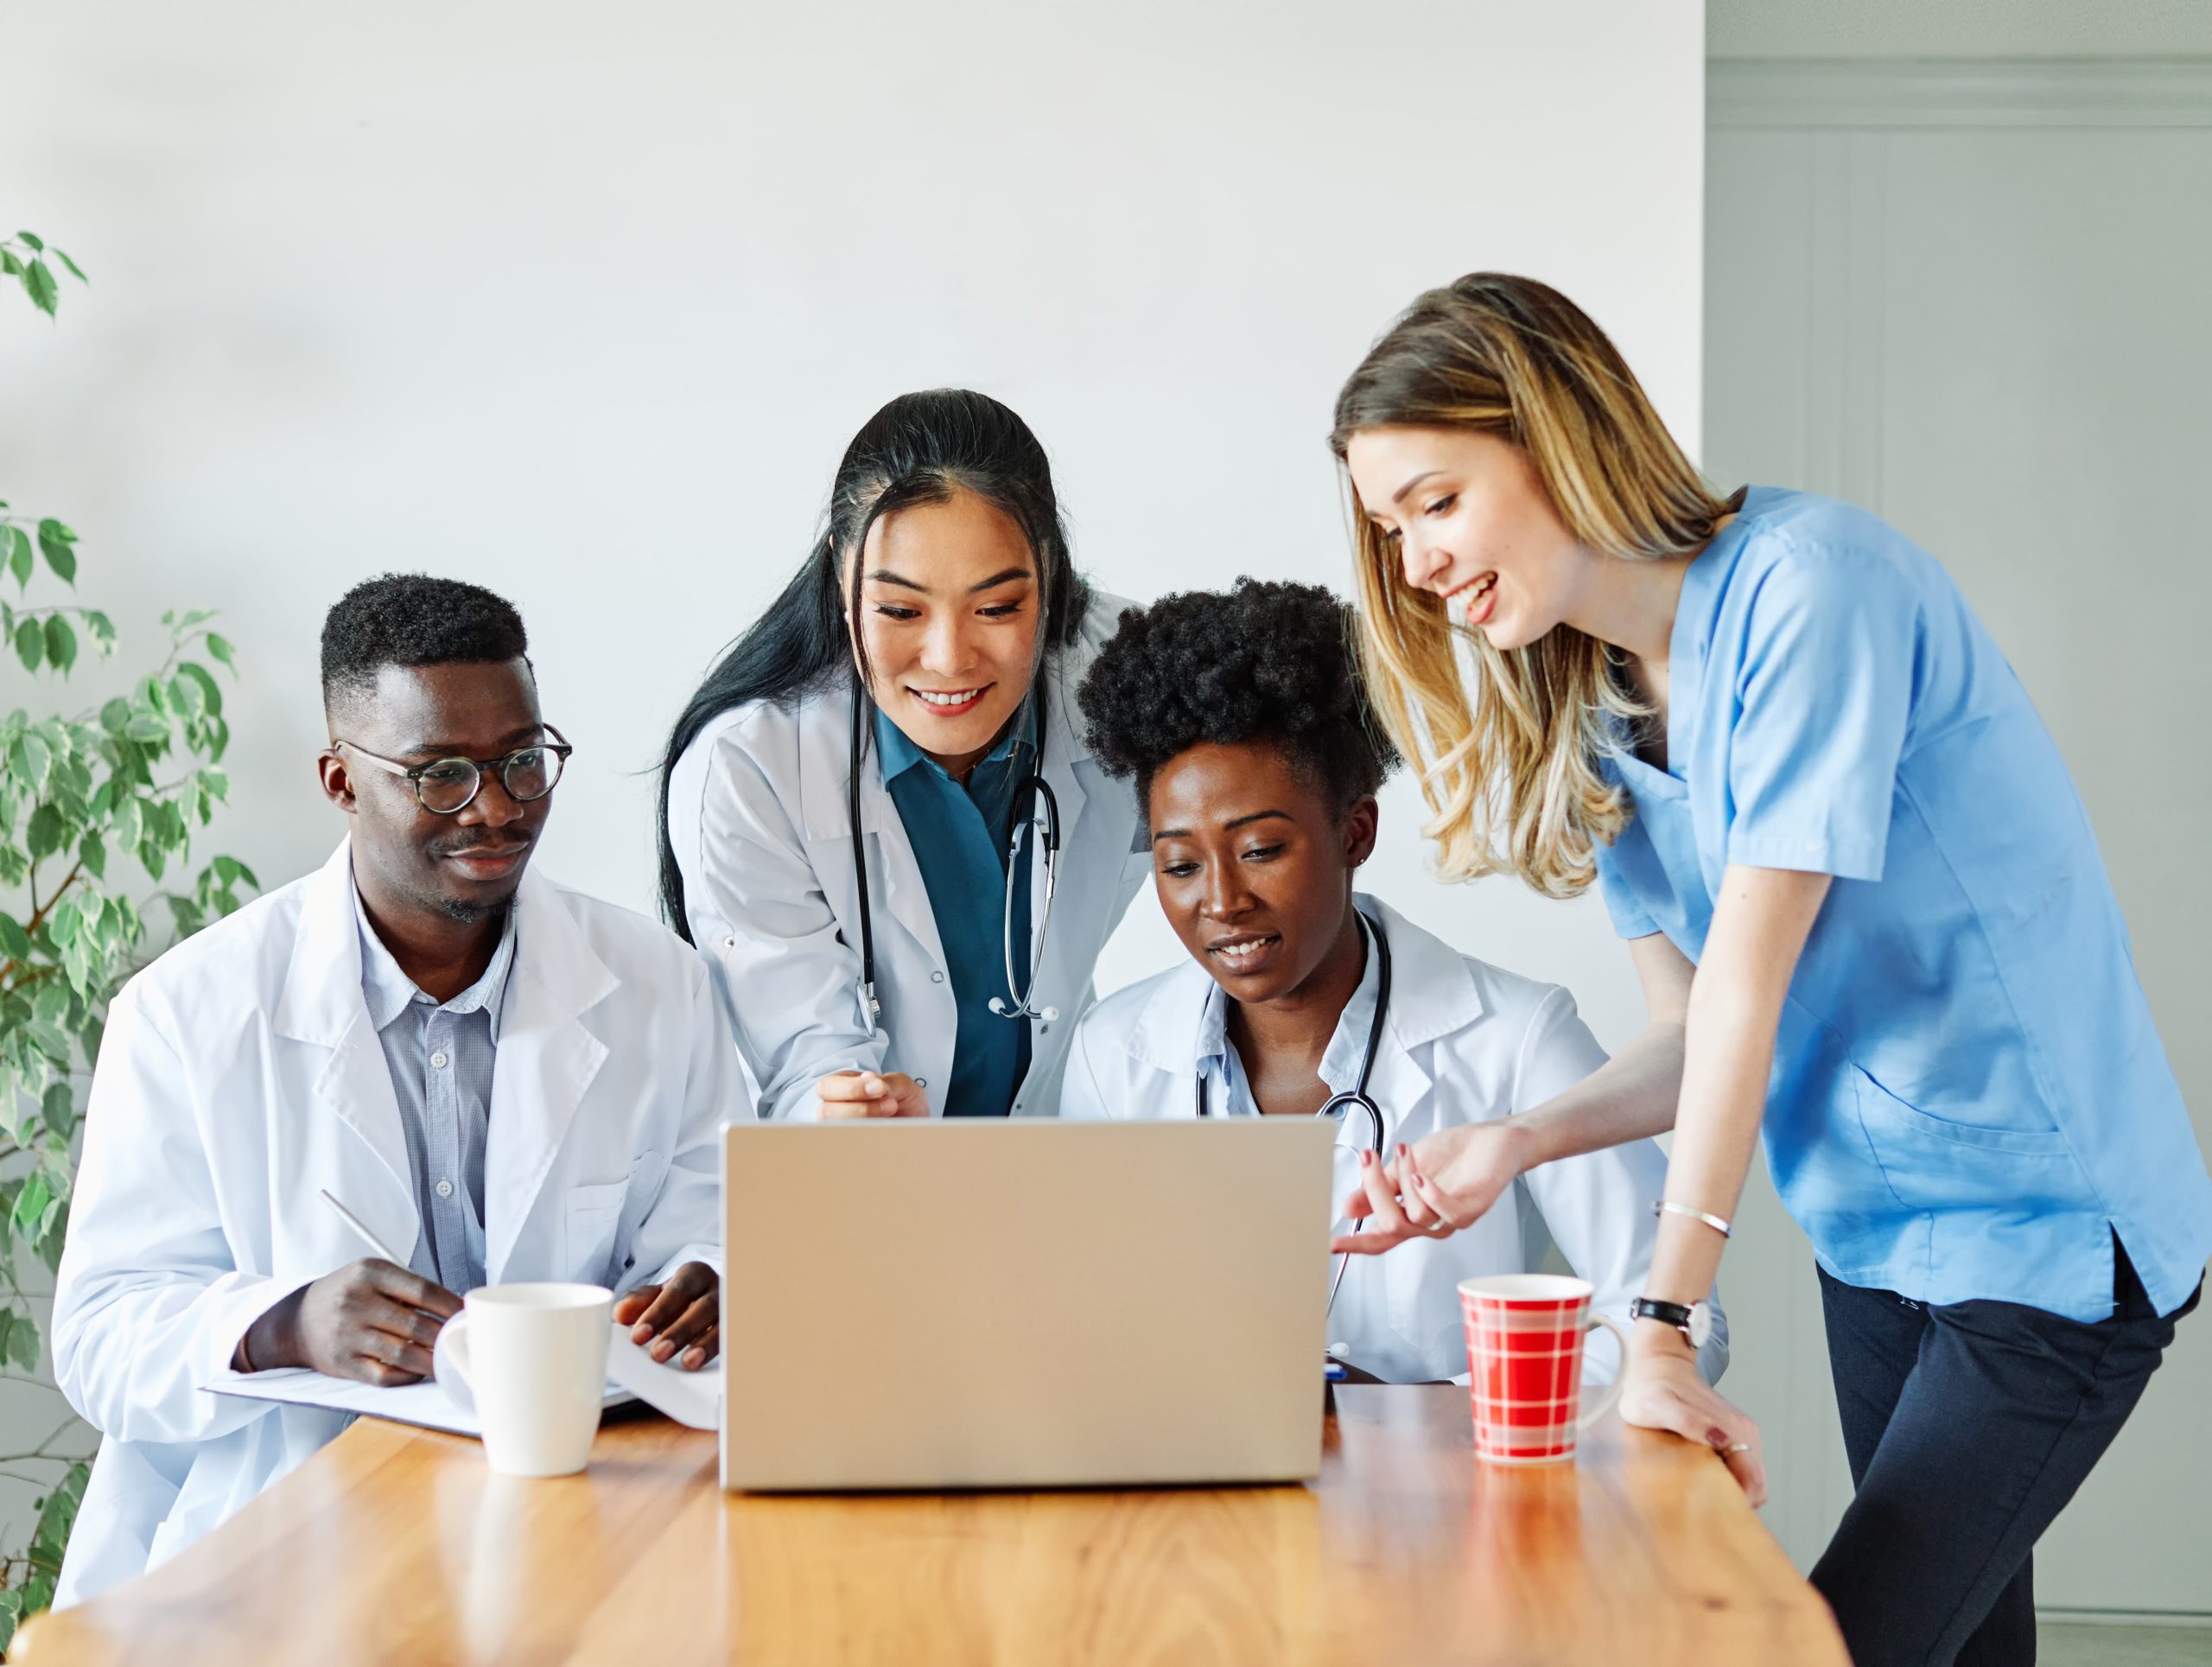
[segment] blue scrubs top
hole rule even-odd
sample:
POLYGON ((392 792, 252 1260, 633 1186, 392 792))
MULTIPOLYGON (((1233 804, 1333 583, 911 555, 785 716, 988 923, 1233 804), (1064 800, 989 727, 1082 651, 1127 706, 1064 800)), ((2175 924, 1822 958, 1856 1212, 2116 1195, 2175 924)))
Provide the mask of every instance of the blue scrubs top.
MULTIPOLYGON (((944 1116, 1007 1116, 1031 1059, 1030 1021, 992 1014, 987 1003, 995 996, 1009 1001, 1004 958, 1007 867, 1014 787, 1033 770, 1033 749, 1026 739, 1029 721, 1026 706, 999 744, 976 767, 964 785, 957 782, 878 710, 875 737, 886 783, 920 868, 951 982, 958 1016, 953 1068, 940 1109, 944 1116)), ((1014 938, 1018 975, 1027 975, 1029 899, 1026 862, 1016 888, 1014 938)))
POLYGON ((1700 958, 1725 867, 1731 862, 1835 875, 1794 977, 1779 1029, 1763 1138, 1778 1192, 1832 1275, 1930 1303, 1999 1298, 2088 1322, 2112 1314, 2115 1231, 2162 1314, 2186 1301, 2212 1254, 2212 1185, 2133 964, 2129 939, 2085 812, 2056 748, 2010 665, 1940 565, 1870 512, 1811 494, 1755 487, 1739 514, 1688 568, 1671 638, 1667 769, 1654 769, 1622 748, 1605 769, 1633 800, 1633 821, 1597 863, 1613 925, 1624 938, 1663 932, 1694 963, 1700 958))

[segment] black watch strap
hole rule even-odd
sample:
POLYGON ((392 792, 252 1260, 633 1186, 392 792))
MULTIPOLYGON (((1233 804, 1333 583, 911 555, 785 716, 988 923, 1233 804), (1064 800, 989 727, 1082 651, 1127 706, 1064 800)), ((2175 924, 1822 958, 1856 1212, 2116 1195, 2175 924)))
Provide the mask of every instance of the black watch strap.
POLYGON ((1630 1312, 1632 1319, 1652 1318, 1688 1334, 1692 1317, 1692 1308, 1684 1305, 1639 1296, 1630 1302, 1630 1312))

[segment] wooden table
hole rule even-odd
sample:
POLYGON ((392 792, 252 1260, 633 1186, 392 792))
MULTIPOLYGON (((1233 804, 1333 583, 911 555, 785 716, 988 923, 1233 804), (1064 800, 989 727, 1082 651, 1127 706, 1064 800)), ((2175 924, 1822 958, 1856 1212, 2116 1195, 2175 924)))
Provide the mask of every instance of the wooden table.
POLYGON ((1314 1486, 855 1497, 725 1496, 717 1489, 715 1439, 652 1417, 606 1426, 584 1476, 540 1482, 490 1476, 475 1442, 365 1420, 207 1538, 128 1587, 27 1627, 15 1657, 33 1666, 110 1662, 438 1663, 581 1660, 659 1667, 695 1661, 925 1663, 1609 1663, 1848 1666, 1832 1622, 1709 1451, 1606 1421, 1587 1437, 1579 1463, 1505 1471, 1473 1460, 1465 1391, 1446 1388, 1340 1388, 1320 1480, 1314 1486))

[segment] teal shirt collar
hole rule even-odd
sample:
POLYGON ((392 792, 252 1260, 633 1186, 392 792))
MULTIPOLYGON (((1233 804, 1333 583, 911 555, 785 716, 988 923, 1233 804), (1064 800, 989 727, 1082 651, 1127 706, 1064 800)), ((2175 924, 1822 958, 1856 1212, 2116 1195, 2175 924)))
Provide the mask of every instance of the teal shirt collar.
MULTIPOLYGON (((927 764, 949 780, 949 775, 878 707, 874 710, 875 741, 887 786, 918 765, 927 764)), ((1001 740, 986 756, 984 763, 1002 762, 1014 757, 1018 747, 1025 760, 1031 748, 1027 737, 1033 722, 1029 703, 1026 700, 1001 740)))

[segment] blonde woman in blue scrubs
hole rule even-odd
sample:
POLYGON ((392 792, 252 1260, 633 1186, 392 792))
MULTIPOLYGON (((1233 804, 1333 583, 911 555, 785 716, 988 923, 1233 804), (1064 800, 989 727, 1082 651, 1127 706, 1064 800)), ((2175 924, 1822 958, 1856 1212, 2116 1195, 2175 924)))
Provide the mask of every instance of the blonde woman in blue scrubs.
POLYGON ((1421 296, 1371 350, 1339 396, 1333 440, 1352 492, 1363 646, 1376 703, 1400 748, 1421 768, 1447 877, 1511 872, 1548 896, 1573 896, 1597 880, 1646 989, 1649 1027, 1577 1089, 1524 1116, 1437 1131, 1370 1187, 1357 1253, 1467 1226, 1534 1166, 1674 1128, 1658 1242, 1624 1379, 1624 1416, 1719 1448, 1757 1503, 1765 1490, 1756 1427, 1695 1371, 1696 1298, 1712 1287, 1758 1136, 1783 1199, 1814 1244, 1855 1498, 1814 1574, 1858 1663, 2033 1662, 2031 1547, 2117 1435, 2199 1288, 2212 1241, 2212 1186, 2132 964, 2126 932, 2078 795, 2018 680, 1941 566, 1871 513, 1803 493, 1756 487, 1718 499, 1689 466, 1609 340, 1566 297, 1532 280, 1481 273, 1421 296))

